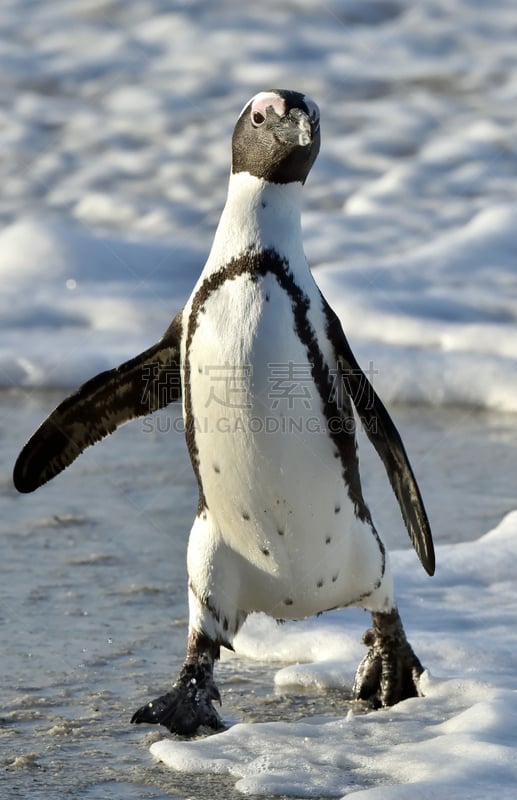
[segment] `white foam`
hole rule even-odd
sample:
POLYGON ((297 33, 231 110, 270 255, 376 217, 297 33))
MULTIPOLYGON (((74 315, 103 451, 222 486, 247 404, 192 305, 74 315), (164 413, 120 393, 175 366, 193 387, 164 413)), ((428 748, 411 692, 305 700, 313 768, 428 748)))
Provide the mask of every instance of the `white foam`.
POLYGON ((113 366, 143 350, 163 333, 176 309, 180 307, 197 272, 197 266, 202 259, 194 247, 177 244, 173 247, 161 244, 130 241, 115 236, 97 235, 55 222, 45 224, 36 220, 20 220, 0 233, 0 276, 3 286, 0 302, 2 338, 0 345, 0 386, 73 386, 102 370, 113 366))

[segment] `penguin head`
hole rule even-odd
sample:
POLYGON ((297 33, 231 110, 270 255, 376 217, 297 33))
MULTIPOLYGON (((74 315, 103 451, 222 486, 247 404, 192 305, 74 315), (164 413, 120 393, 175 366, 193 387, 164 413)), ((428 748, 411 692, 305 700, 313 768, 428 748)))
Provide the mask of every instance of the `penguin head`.
POLYGON ((304 94, 288 90, 270 90, 255 95, 248 103, 240 115, 234 130, 232 141, 232 173, 248 172, 252 175, 270 182, 283 184, 295 182, 304 183, 319 151, 320 143, 320 116, 318 106, 304 94))

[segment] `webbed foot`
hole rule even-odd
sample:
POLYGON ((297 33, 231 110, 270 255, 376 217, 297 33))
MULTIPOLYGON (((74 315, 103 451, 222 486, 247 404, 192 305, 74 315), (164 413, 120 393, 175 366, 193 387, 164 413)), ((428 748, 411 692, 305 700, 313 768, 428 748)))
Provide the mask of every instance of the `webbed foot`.
POLYGON ((214 658, 218 656, 219 647, 199 636, 193 643, 189 643, 189 654, 178 679, 170 691, 142 706, 132 715, 131 722, 137 724, 143 723, 164 725, 171 732, 186 736, 192 735, 201 727, 208 727, 214 730, 223 730, 224 725, 212 701, 221 702, 220 694, 213 680, 213 668, 214 658))
POLYGON ((372 613, 373 627, 367 630, 362 640, 370 649, 359 665, 354 682, 353 691, 354 698, 371 702, 375 708, 391 706, 407 698, 421 696, 418 679, 424 670, 421 663, 413 651, 407 639, 397 609, 387 613, 372 613))
POLYGON ((216 700, 220 702, 220 695, 215 685, 200 687, 194 679, 187 683, 178 681, 170 691, 142 706, 132 715, 131 722, 136 724, 145 723, 164 725, 171 732, 187 736, 194 734, 201 727, 208 727, 214 730, 220 730, 224 728, 222 721, 211 701, 216 700))

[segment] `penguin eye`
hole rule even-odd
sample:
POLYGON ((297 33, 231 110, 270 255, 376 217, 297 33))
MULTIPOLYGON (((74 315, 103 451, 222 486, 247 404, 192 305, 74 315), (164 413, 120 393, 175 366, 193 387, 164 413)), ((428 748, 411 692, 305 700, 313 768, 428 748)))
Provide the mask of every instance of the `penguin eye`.
POLYGON ((262 125, 265 121, 266 118, 262 112, 256 110, 254 111, 253 111, 251 116, 254 127, 258 127, 262 125))

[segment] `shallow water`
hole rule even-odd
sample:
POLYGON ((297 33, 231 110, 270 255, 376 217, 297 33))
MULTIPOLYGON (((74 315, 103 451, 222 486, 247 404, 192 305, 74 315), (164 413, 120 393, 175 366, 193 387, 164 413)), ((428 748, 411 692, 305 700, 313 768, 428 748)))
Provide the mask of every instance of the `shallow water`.
MULTIPOLYGON (((128 724, 134 708, 166 688, 182 663, 187 629, 185 557, 187 538, 196 503, 196 487, 181 435, 170 432, 178 411, 174 407, 147 421, 136 421, 83 455, 70 470, 32 495, 18 495, 11 484, 11 468, 21 444, 63 395, 17 391, 0 395, 1 629, 3 633, 0 684, 1 707, 0 738, 3 797, 66 798, 173 798, 240 797, 229 778, 175 774, 150 759, 149 743, 163 737, 161 731, 128 724)), ((391 410, 402 433, 427 504, 437 542, 466 541, 480 536, 514 506, 514 477, 517 472, 517 428, 514 417, 461 409, 398 407, 391 410)), ((274 691, 273 676, 279 665, 250 662, 232 655, 218 666, 218 681, 223 697, 223 717, 228 724, 243 720, 291 720, 314 714, 345 715, 349 702, 337 693, 282 696, 274 691)), ((365 491, 391 547, 406 547, 408 542, 386 482, 373 454, 365 451, 365 491)))

